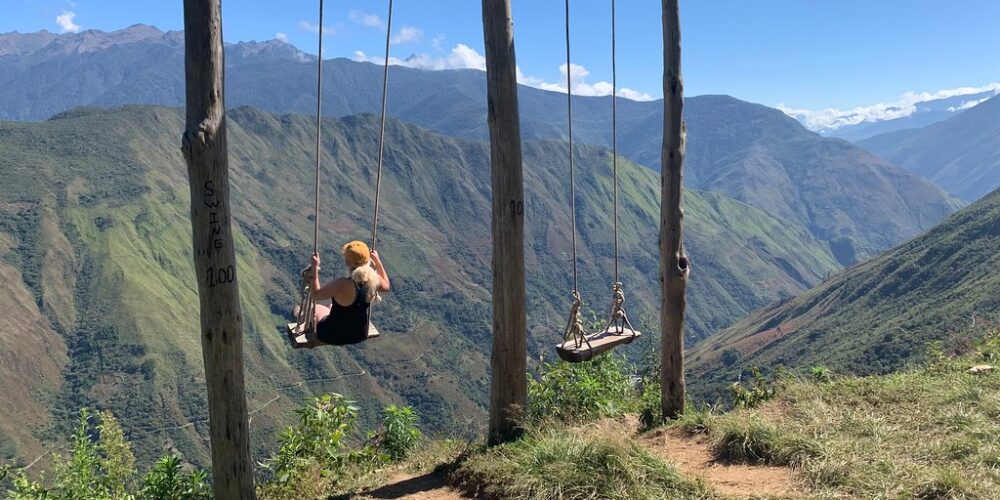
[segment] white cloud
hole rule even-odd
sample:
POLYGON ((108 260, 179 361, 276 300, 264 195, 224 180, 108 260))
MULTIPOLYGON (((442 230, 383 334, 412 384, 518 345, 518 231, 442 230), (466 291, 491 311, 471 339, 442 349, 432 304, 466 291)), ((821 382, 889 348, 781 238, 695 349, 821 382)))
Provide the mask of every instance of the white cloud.
MULTIPOLYGON (((437 57, 422 53, 412 55, 404 59, 390 57, 389 64, 427 70, 470 69, 485 71, 486 67, 485 57, 474 49, 464 44, 457 44, 447 56, 437 57)), ((591 96, 607 96, 612 94, 612 87, 609 82, 599 81, 592 84, 585 80, 591 74, 585 67, 574 64, 570 66, 571 77, 570 79, 574 95, 591 96)), ((524 74, 520 67, 516 68, 518 83, 544 90, 566 93, 565 77, 568 67, 564 64, 560 66, 560 71, 564 78, 558 82, 547 82, 542 79, 524 74)), ((623 98, 639 101, 649 101, 655 99, 650 94, 628 88, 619 88, 617 95, 623 98)), ((356 51, 353 59, 357 61, 384 64, 384 57, 370 56, 361 51, 356 51)))
POLYGON ((434 50, 439 52, 443 50, 443 43, 446 37, 442 34, 437 34, 432 40, 432 46, 434 50))
POLYGON ((417 42, 422 39, 423 33, 421 29, 411 26, 403 26, 398 33, 391 38, 391 43, 396 45, 417 42))
POLYGON ((60 15, 56 16, 55 21, 63 33, 70 32, 76 33, 82 28, 74 22, 76 15, 74 12, 66 11, 64 10, 60 15))
MULTIPOLYGON (((864 122, 874 122, 902 118, 917 112, 916 104, 921 102, 987 92, 1000 93, 1000 83, 992 83, 981 87, 962 87, 931 92, 906 92, 897 101, 857 107, 847 110, 831 108, 813 110, 787 107, 780 102, 776 107, 790 116, 798 120, 809 129, 816 131, 829 131, 845 126, 858 124, 864 122)), ((948 108, 953 112, 974 106, 982 101, 970 100, 957 107, 948 108)))
POLYGON ((282 32, 277 32, 275 35, 275 39, 276 39, 282 42, 288 43, 288 37, 286 33, 282 32))
MULTIPOLYGON (((457 44, 446 57, 436 57, 426 54, 415 54, 405 59, 390 57, 388 64, 428 70, 465 69, 474 69, 485 71, 485 58, 475 50, 463 44, 457 44)), ((357 61, 368 62, 378 64, 384 64, 384 58, 366 55, 363 51, 356 51, 353 58, 357 61)))
MULTIPOLYGON (((300 20, 297 24, 298 29, 314 33, 319 33, 319 25, 310 22, 305 20, 300 20)), ((335 29, 330 26, 323 26, 323 30, 324 36, 331 36, 335 34, 335 29)))
POLYGON ((953 112, 969 109, 978 105, 992 98, 988 96, 980 99, 976 99, 968 100, 963 102, 958 106, 953 106, 948 108, 948 111, 953 112))
POLYGON ((384 27, 384 23, 380 17, 374 14, 366 13, 360 10, 351 10, 349 13, 349 19, 353 22, 357 24, 372 28, 380 28, 384 27))
MULTIPOLYGON (((569 68, 571 89, 574 95, 587 96, 608 96, 612 94, 612 83, 605 81, 599 81, 592 84, 587 82, 586 78, 590 75, 589 71, 581 65, 571 64, 569 68)), ((542 79, 526 75, 518 67, 518 82, 525 85, 545 90, 566 93, 566 84, 567 64, 561 64, 559 70, 564 78, 557 82, 547 82, 542 79)), ((639 101, 650 101, 655 98, 647 93, 628 88, 619 88, 617 93, 618 97, 639 101)))

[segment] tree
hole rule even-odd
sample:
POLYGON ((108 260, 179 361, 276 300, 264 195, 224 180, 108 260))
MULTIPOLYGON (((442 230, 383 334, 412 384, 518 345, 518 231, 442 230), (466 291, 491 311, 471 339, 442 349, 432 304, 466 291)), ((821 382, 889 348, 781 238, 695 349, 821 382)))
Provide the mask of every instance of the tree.
POLYGON ((493 445, 516 437, 518 431, 517 418, 527 405, 526 319, 524 245, 524 216, 522 159, 517 92, 516 68, 510 0, 482 0, 488 95, 488 118, 491 147, 493 274, 493 329, 491 363, 491 397, 488 442, 493 445))
POLYGON ((659 243, 661 284, 661 405, 664 418, 675 418, 683 412, 685 397, 683 328, 686 302, 686 286, 690 268, 683 246, 683 165, 686 141, 686 128, 682 118, 683 106, 683 82, 681 72, 681 43, 678 0, 662 0, 664 63, 663 91, 664 97, 664 117, 661 180, 661 214, 659 243))
POLYGON ((221 0, 184 0, 186 101, 186 128, 181 143, 188 169, 193 237, 193 252, 200 303, 201 334, 208 398, 214 495, 219 499, 254 499, 255 495, 249 449, 248 415, 245 395, 242 340, 243 330, 236 269, 236 260, 231 224, 224 96, 224 63, 221 12, 221 0))

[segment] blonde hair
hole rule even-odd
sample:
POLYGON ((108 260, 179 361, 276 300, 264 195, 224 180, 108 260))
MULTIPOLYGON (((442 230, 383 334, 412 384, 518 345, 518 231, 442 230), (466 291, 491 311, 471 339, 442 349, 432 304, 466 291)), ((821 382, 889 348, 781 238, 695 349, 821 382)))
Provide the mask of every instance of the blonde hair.
POLYGON ((382 300, 378 292, 378 288, 381 282, 380 277, 377 272, 372 266, 370 262, 355 268, 351 271, 351 280, 362 286, 366 292, 366 301, 369 303, 376 303, 382 300))

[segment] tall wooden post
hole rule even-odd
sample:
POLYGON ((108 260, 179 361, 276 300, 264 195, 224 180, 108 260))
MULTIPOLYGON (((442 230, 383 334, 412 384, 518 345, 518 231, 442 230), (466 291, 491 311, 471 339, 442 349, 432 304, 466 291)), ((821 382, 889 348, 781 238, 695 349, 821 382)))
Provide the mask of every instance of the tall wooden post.
POLYGON ((208 400, 214 494, 216 499, 254 499, 255 495, 250 457, 247 406, 245 396, 242 339, 243 332, 231 221, 224 98, 224 69, 221 12, 221 0, 184 0, 186 100, 186 128, 182 141, 182 149, 188 168, 193 236, 193 251, 200 303, 201 335, 208 400))
POLYGON ((661 168, 661 215, 659 244, 661 283, 661 406, 664 418, 675 418, 683 412, 685 399, 683 327, 686 302, 686 286, 690 266, 683 247, 683 162, 685 153, 686 129, 682 118, 683 104, 683 84, 681 72, 681 38, 680 34, 678 0, 662 0, 664 63, 663 92, 664 96, 664 118, 661 168))
POLYGON ((493 317, 491 397, 488 442, 495 444, 515 438, 518 432, 517 417, 527 406, 526 321, 522 155, 517 92, 516 68, 510 0, 482 0, 488 95, 488 119, 491 143, 493 274, 493 317))

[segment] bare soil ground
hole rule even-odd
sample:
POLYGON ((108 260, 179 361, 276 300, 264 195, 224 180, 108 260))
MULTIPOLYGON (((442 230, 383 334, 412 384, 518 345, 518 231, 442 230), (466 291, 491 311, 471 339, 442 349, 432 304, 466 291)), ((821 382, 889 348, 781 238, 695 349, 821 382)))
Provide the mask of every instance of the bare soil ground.
POLYGON ((791 469, 784 467, 762 466, 739 464, 723 464, 714 462, 710 448, 711 444, 706 436, 702 435, 691 436, 678 429, 666 429, 651 433, 642 437, 643 443, 652 451, 675 465, 683 475, 690 477, 699 477, 718 492, 724 495, 737 498, 800 498, 804 493, 797 485, 791 469))
POLYGON ((457 500, 466 498, 447 484, 447 477, 430 473, 414 475, 401 473, 395 476, 384 485, 373 490, 362 493, 353 498, 378 500, 389 499, 425 500, 457 500))

